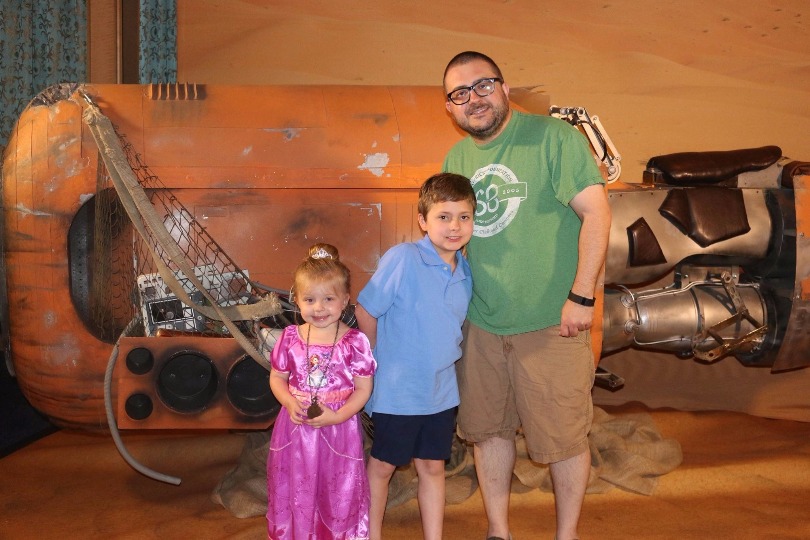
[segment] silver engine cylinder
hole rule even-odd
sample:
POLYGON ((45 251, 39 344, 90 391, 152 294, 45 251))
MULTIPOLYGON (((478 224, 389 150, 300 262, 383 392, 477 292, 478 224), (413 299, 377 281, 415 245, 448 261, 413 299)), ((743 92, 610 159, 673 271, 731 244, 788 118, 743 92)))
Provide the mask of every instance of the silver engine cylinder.
POLYGON ((638 347, 687 354, 692 354, 711 351, 719 347, 718 337, 725 343, 734 342, 734 353, 755 353, 762 345, 763 335, 750 339, 744 339, 767 319, 767 307, 757 285, 736 285, 736 291, 749 317, 734 317, 740 313, 722 283, 711 281, 700 283, 691 283, 688 287, 674 289, 670 288, 636 293, 606 290, 603 319, 603 352, 607 353, 633 345, 638 347))

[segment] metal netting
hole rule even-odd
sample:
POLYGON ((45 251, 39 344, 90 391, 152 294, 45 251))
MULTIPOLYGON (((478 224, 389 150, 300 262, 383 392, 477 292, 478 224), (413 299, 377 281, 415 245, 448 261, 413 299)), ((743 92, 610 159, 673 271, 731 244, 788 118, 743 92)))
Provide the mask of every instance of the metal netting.
POLYGON ((89 295, 89 308, 92 325, 101 339, 107 341, 115 340, 136 314, 134 308, 137 298, 134 286, 135 280, 135 269, 132 263, 133 229, 114 189, 101 159, 99 159, 96 194, 93 207, 94 221, 92 236, 92 260, 88 268, 90 284, 89 295))
MULTIPOLYGON (((214 303, 219 307, 253 304, 273 290, 251 281, 247 273, 234 262, 191 213, 148 167, 129 141, 116 128, 115 132, 130 169, 159 215, 166 230, 194 275, 188 277, 179 266, 176 253, 170 254, 148 227, 137 231, 126 212, 104 161, 99 157, 92 253, 90 299, 90 319, 104 338, 114 338, 135 316, 141 320, 135 335, 174 335, 192 333, 203 335, 227 335, 232 333, 222 321, 202 314, 199 309, 214 303), (165 280, 158 267, 158 260, 171 274, 191 302, 184 302, 165 280), (206 294, 196 285, 201 284, 206 294)), ((259 332, 262 320, 234 320, 237 329, 252 339, 262 353, 266 351, 267 338, 259 332)))

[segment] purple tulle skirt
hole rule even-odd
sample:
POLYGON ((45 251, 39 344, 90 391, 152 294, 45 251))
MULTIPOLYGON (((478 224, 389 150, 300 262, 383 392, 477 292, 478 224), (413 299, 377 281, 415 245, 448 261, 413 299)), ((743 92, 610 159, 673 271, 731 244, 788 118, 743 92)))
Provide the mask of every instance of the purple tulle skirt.
MULTIPOLYGON (((318 429, 305 425, 294 425, 284 408, 276 419, 270 442, 267 467, 268 489, 268 535, 271 540, 360 540, 369 538, 368 517, 370 498, 365 468, 361 428, 358 415, 343 423, 318 429)), ((343 403, 330 403, 325 405, 337 410, 343 403)))

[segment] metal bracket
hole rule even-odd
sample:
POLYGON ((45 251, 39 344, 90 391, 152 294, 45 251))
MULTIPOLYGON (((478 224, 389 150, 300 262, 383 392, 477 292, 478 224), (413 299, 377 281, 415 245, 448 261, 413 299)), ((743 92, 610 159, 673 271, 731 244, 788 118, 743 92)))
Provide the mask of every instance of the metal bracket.
POLYGON ((728 271, 723 271, 721 275, 721 281, 731 303, 734 311, 731 316, 706 329, 695 339, 698 344, 711 336, 719 345, 708 351, 702 352, 695 349, 693 353, 697 359, 707 362, 713 362, 743 345, 751 342, 763 336, 768 330, 767 324, 763 324, 753 318, 749 313, 737 289, 734 276, 728 271), (755 328, 740 338, 727 340, 720 335, 720 331, 733 324, 738 323, 744 319, 755 328))
POLYGON ((607 184, 618 180, 621 173, 621 157, 598 117, 595 115, 591 116, 584 107, 565 107, 551 106, 549 110, 550 116, 561 119, 578 128, 587 136, 597 160, 603 164, 607 171, 607 184))
POLYGON ((611 372, 600 366, 596 367, 594 384, 598 387, 613 391, 617 390, 624 386, 625 382, 624 378, 616 374, 611 372))

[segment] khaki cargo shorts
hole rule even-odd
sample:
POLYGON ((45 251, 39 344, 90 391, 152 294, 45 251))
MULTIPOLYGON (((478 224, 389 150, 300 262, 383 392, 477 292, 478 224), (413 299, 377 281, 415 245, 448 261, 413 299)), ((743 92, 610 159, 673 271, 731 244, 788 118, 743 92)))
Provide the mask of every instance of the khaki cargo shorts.
POLYGON ((480 442, 496 436, 510 441, 516 437, 518 429, 522 427, 530 458, 538 463, 551 463, 577 456, 588 449, 587 437, 592 423, 593 411, 591 393, 595 372, 589 332, 580 332, 577 337, 560 337, 558 326, 521 334, 503 336, 490 333, 466 321, 464 327, 463 354, 456 366, 461 399, 457 421, 460 436, 470 442, 480 442))

